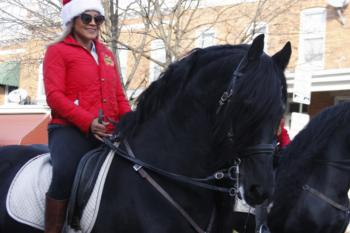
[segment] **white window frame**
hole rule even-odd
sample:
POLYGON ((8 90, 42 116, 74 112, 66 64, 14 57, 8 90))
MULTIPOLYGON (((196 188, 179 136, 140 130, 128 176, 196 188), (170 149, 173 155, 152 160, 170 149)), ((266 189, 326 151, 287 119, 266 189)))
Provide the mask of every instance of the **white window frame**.
POLYGON ((40 62, 38 70, 38 77, 37 92, 37 96, 36 101, 38 105, 47 105, 46 100, 45 90, 43 76, 43 64, 44 63, 40 62))
POLYGON ((300 27, 299 48, 298 65, 297 69, 308 70, 319 70, 324 68, 325 55, 326 23, 327 12, 325 8, 311 8, 305 10, 301 12, 300 17, 300 27), (322 55, 322 59, 319 61, 315 61, 307 62, 305 54, 306 52, 306 39, 322 39, 323 41, 321 51, 322 55), (321 15, 323 21, 318 24, 315 22, 311 22, 310 16, 314 15, 321 15), (306 27, 309 25, 313 25, 313 28, 317 29, 317 32, 308 32, 306 27))
POLYGON ((120 73, 122 77, 123 82, 125 85, 128 80, 127 77, 128 59, 128 50, 125 48, 119 48, 118 51, 118 60, 120 67, 120 73))
POLYGON ((196 41, 196 47, 203 48, 211 46, 216 44, 216 32, 214 28, 206 28, 204 29, 198 30, 196 34, 197 34, 196 41), (206 36, 211 36, 211 38, 210 38, 212 41, 208 43, 206 43, 206 36))
MULTIPOLYGON (((164 42, 160 39, 156 39, 151 42, 151 50, 150 55, 152 59, 162 62, 165 62, 166 60, 166 55, 164 42)), ((149 83, 150 83, 158 79, 161 72, 158 71, 162 69, 162 67, 155 63, 151 61, 150 60, 149 75, 149 83)))
POLYGON ((285 128, 289 131, 290 131, 291 125, 291 114, 292 116, 291 106, 292 104, 297 105, 299 105, 298 109, 299 108, 301 108, 301 112, 300 113, 308 114, 308 112, 304 110, 303 104, 301 107, 300 105, 302 104, 294 102, 293 101, 292 96, 291 96, 287 98, 287 100, 286 107, 284 115, 285 123, 285 128))

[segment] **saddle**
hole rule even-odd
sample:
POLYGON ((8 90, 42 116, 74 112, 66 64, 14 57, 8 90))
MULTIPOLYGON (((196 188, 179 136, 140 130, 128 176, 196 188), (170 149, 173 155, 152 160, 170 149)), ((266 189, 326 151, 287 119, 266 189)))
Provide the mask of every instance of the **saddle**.
MULTIPOLYGON (((78 167, 70 199, 71 203, 69 204, 65 228, 65 232, 78 232, 72 227, 79 228, 84 232, 90 232, 96 220, 105 180, 111 163, 114 156, 114 152, 109 152, 108 147, 101 147, 87 153, 82 159, 78 167)), ((43 154, 35 157, 27 162, 19 171, 12 182, 7 195, 6 204, 8 214, 15 220, 43 231, 44 227, 45 195, 50 185, 52 174, 52 168, 49 154, 43 154)))
POLYGON ((81 226, 80 222, 84 209, 87 204, 95 186, 95 184, 103 164, 110 151, 109 147, 103 146, 95 149, 88 152, 81 160, 78 166, 72 188, 71 195, 69 201, 67 212, 67 218, 66 222, 72 229, 77 230, 81 230, 81 226))

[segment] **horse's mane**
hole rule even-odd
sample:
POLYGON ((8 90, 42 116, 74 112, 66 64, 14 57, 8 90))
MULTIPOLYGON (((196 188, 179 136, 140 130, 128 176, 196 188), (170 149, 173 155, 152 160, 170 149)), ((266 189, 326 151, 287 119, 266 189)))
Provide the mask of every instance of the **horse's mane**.
MULTIPOLYGON (((219 45, 201 49, 195 49, 182 59, 171 64, 157 81, 153 82, 137 99, 137 107, 135 111, 129 113, 123 117, 118 125, 118 131, 124 136, 137 132, 140 126, 160 111, 168 113, 171 112, 170 116, 175 117, 179 116, 181 112, 192 111, 194 105, 200 105, 211 106, 213 111, 223 93, 227 87, 229 81, 232 77, 233 72, 240 60, 250 47, 249 45, 219 45), (207 92, 206 98, 202 99, 197 96, 207 92)), ((271 58, 264 53, 258 62, 252 62, 247 69, 243 71, 246 77, 240 78, 237 82, 235 96, 229 106, 227 114, 221 114, 223 118, 218 121, 224 121, 234 113, 240 111, 245 113, 247 117, 241 118, 236 130, 245 129, 248 124, 253 131, 264 117, 278 117, 282 114, 281 103, 281 97, 284 103, 286 99, 286 82, 282 71, 273 62, 271 58), (248 108, 254 105, 254 109, 248 108), (261 87, 256 88, 257 84, 261 87)))
POLYGON ((347 127, 350 121, 350 103, 343 103, 325 109, 309 122, 307 126, 296 136, 288 147, 280 154, 281 160, 277 173, 277 184, 275 196, 275 201, 279 202, 282 201, 283 203, 293 205, 294 201, 293 200, 298 197, 300 191, 313 167, 315 162, 312 160, 319 158, 322 154, 334 135, 340 128, 347 127))
POLYGON ((136 110, 127 114, 123 117, 118 125, 118 131, 124 136, 131 134, 135 132, 139 125, 148 120, 153 114, 164 106, 169 100, 175 96, 177 92, 180 92, 185 84, 187 79, 190 78, 191 69, 195 62, 195 59, 198 53, 201 53, 200 49, 194 49, 186 56, 180 60, 169 65, 166 71, 160 74, 160 77, 156 81, 152 82, 150 86, 137 98, 136 102, 137 106, 136 110))

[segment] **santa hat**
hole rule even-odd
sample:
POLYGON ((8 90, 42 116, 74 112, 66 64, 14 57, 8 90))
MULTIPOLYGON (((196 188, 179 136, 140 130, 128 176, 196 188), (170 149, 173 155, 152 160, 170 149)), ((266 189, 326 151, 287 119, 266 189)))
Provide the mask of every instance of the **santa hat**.
POLYGON ((102 15, 104 15, 104 9, 100 0, 63 0, 63 7, 61 12, 61 16, 63 25, 63 28, 75 17, 88 10, 93 10, 97 11, 102 15))

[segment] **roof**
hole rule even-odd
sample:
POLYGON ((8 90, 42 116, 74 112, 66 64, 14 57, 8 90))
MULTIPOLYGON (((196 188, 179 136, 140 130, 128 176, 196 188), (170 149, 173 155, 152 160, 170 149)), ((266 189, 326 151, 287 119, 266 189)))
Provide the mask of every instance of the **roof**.
POLYGON ((47 126, 50 118, 49 114, 38 113, 36 114, 0 114, 0 146, 7 145, 15 144, 19 145, 32 144, 48 144, 47 133, 47 126))

